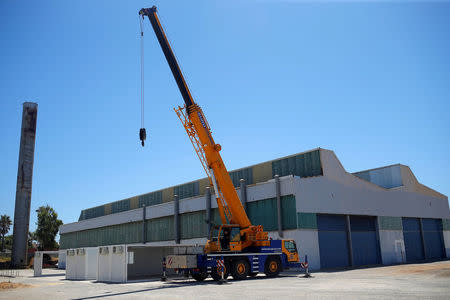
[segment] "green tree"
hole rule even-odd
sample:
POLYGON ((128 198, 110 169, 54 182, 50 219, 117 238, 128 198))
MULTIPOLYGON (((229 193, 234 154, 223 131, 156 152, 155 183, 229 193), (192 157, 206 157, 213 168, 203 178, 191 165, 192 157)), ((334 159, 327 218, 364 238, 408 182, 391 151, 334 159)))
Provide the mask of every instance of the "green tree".
POLYGON ((36 233, 30 231, 28 234, 28 238, 27 242, 28 246, 29 249, 33 247, 33 241, 37 241, 36 233))
POLYGON ((55 238, 59 230, 59 227, 64 223, 58 219, 58 215, 54 209, 48 205, 42 206, 37 210, 38 215, 37 226, 35 233, 36 238, 40 245, 40 250, 48 250, 57 248, 58 244, 56 243, 55 238))
POLYGON ((3 253, 4 249, 5 235, 8 233, 12 224, 12 222, 9 216, 7 215, 2 215, 0 218, 0 232, 2 237, 2 241, 1 250, 3 253))
POLYGON ((6 235, 4 241, 5 239, 5 249, 10 250, 12 250, 13 236, 14 235, 6 235))

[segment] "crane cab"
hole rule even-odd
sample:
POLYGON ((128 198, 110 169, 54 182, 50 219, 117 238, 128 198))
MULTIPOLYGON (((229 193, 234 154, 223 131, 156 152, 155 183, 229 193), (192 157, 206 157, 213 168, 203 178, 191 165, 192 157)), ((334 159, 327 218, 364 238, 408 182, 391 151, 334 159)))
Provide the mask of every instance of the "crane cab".
POLYGON ((282 240, 282 253, 285 254, 288 262, 299 262, 299 255, 297 249, 296 244, 294 240, 282 240))
POLYGON ((235 224, 222 224, 224 225, 214 227, 214 230, 212 230, 208 241, 205 246, 205 253, 222 252, 237 252, 242 251, 241 238, 241 233, 240 226, 235 224))

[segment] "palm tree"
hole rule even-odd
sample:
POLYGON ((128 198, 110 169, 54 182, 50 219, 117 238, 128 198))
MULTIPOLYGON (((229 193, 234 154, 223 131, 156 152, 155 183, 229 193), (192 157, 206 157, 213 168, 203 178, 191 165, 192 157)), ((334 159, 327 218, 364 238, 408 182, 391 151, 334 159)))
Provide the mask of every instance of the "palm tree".
POLYGON ((5 236, 9 231, 12 224, 12 222, 9 216, 7 215, 3 215, 1 216, 0 217, 0 231, 2 238, 2 245, 1 250, 3 253, 4 249, 4 244, 5 236))

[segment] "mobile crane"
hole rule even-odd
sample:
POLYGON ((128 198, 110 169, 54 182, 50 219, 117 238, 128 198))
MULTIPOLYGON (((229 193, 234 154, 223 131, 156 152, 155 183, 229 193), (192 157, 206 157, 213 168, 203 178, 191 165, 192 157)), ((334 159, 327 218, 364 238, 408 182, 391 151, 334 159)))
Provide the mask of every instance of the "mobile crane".
MULTIPOLYGON (((300 267, 295 240, 273 240, 268 238, 268 233, 264 231, 262 225, 252 225, 242 205, 229 174, 220 155, 221 145, 216 143, 213 138, 210 127, 200 106, 195 103, 157 15, 157 10, 154 6, 150 8, 144 8, 138 11, 143 20, 147 16, 150 22, 184 100, 185 104, 174 109, 183 125, 198 156, 214 190, 222 225, 219 226, 217 236, 211 235, 204 248, 204 253, 193 255, 189 257, 177 255, 171 256, 166 259, 168 268, 178 269, 189 273, 198 281, 203 281, 210 273, 214 280, 219 280, 221 276, 217 267, 217 260, 221 260, 224 264, 225 279, 231 273, 234 279, 242 279, 262 272, 271 277, 277 276, 281 270, 291 267, 300 267)), ((140 133, 142 143, 146 136, 140 133)))

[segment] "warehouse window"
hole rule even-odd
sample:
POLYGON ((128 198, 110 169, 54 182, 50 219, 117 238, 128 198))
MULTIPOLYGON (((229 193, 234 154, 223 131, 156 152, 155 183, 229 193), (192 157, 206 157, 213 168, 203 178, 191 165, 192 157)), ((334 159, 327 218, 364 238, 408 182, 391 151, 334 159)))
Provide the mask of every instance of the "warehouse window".
POLYGON ((117 201, 112 203, 111 206, 111 211, 112 213, 116 213, 125 211, 130 210, 130 199, 124 199, 126 200, 117 201))
POLYGON ((286 158, 278 160, 272 162, 272 176, 278 175, 281 176, 293 175, 303 177, 319 176, 323 174, 320 157, 320 151, 318 150, 313 151, 286 158))
POLYGON ((240 185, 240 179, 244 179, 247 185, 248 184, 253 184, 253 169, 251 168, 247 168, 243 169, 231 172, 229 174, 235 187, 239 187, 240 185))
POLYGON ((139 207, 141 207, 144 205, 149 206, 158 204, 162 203, 162 191, 156 191, 158 192, 154 192, 146 194, 139 196, 139 207))
POLYGON ((195 182, 189 183, 181 185, 174 187, 174 195, 178 195, 179 199, 182 199, 192 197, 199 195, 199 182, 197 181, 195 182))

